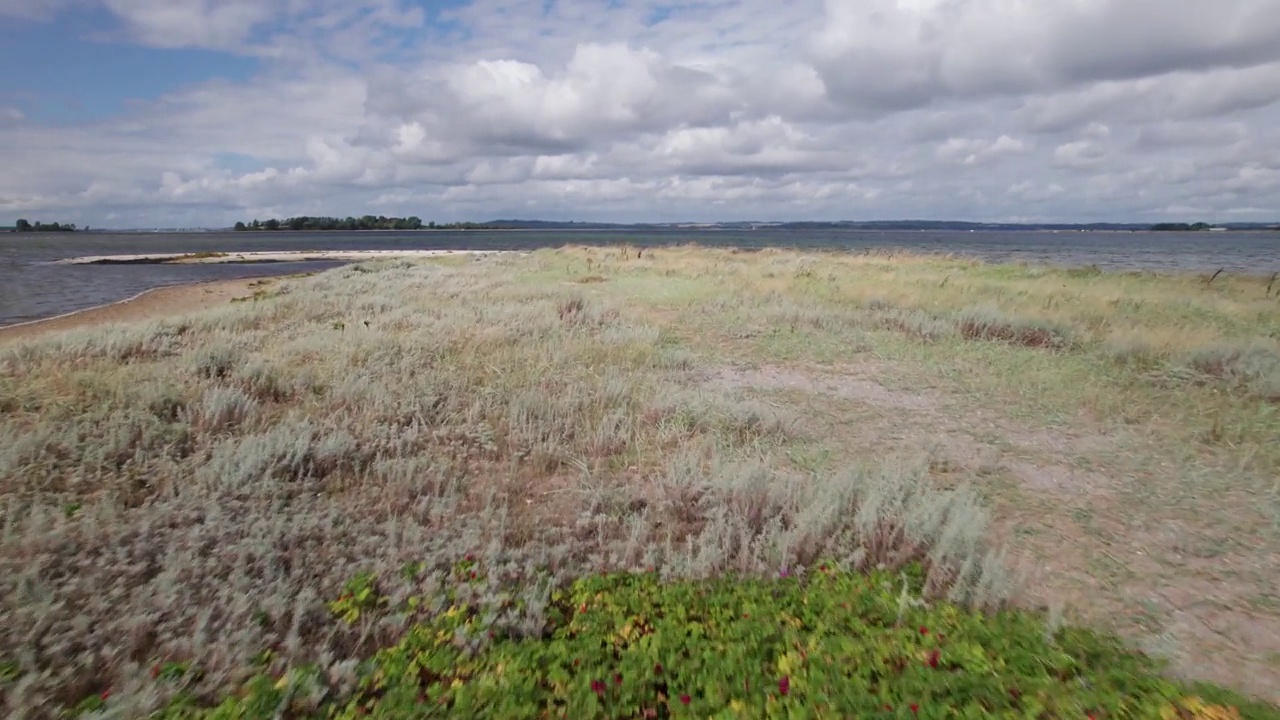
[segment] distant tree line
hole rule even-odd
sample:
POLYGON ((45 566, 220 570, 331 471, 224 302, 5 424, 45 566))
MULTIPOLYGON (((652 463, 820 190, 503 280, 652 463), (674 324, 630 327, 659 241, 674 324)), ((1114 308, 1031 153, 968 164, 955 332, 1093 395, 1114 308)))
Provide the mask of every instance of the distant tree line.
POLYGON ((1206 231, 1212 228, 1210 224, 1202 222, 1198 222, 1193 224, 1183 223, 1159 223, 1151 227, 1151 231, 1206 231))
POLYGON ((16 222, 12 232, 28 233, 29 232, 73 232, 77 231, 77 227, 74 223, 62 224, 55 222, 46 224, 38 221, 33 223, 25 219, 18 219, 16 222))
POLYGON ((477 223, 460 223, 438 224, 431 222, 425 224, 417 216, 404 218, 366 215, 361 217, 348 217, 344 218, 301 216, 284 219, 253 220, 249 223, 237 222, 233 229, 237 231, 347 231, 439 229, 443 230, 474 229, 488 229, 488 225, 477 223))

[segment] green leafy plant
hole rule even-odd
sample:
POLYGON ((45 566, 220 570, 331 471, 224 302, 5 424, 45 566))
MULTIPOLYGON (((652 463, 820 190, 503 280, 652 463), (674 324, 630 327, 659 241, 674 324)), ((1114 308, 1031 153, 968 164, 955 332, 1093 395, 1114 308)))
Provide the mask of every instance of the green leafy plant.
MULTIPOLYGON (((1018 610, 983 615, 948 603, 903 602, 903 597, 921 593, 923 574, 918 566, 901 573, 855 573, 824 564, 801 576, 662 582, 655 573, 594 575, 554 592, 542 635, 521 639, 491 632, 480 606, 457 601, 372 657, 354 694, 321 704, 300 716, 350 719, 442 717, 505 718, 823 718, 828 717, 1239 718, 1234 708, 1211 705, 1162 676, 1157 662, 1125 649, 1116 639, 1070 627, 1046 636, 1041 616, 1018 610)), ((258 677, 243 694, 212 711, 211 718, 265 718, 291 705, 289 691, 301 677, 258 677)), ((360 575, 347 589, 373 599, 372 578, 360 575)), ((475 564, 469 559, 455 568, 469 578, 475 564)))
POLYGON ((352 624, 358 621, 363 613, 367 613, 378 606, 386 604, 387 600, 378 593, 376 585, 377 579, 372 573, 362 572, 346 583, 343 594, 337 599, 327 604, 329 609, 342 620, 348 624, 352 624))

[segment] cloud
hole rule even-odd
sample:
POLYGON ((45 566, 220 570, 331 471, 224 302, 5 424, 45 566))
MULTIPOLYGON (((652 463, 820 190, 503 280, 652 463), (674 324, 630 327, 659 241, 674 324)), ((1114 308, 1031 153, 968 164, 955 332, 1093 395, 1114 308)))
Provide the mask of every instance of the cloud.
POLYGON ((1194 120, 1265 108, 1280 101, 1280 63, 1270 63, 1244 70, 1220 69, 1197 73, 1183 72, 1123 81, 1110 81, 1055 93, 1030 96, 1017 113, 1019 121, 1030 130, 1041 132, 1055 132, 1083 125, 1098 117, 1110 117, 1120 122, 1138 124, 1168 120, 1194 120))
POLYGON ((1030 148, 1026 142, 1005 135, 990 141, 975 139, 951 138, 937 148, 936 155, 943 162, 967 165, 978 165, 1007 156, 1025 154, 1030 148))
POLYGON ((39 6, 0 0, 0 14, 53 23, 89 7, 105 8, 119 23, 111 39, 151 48, 199 48, 259 58, 261 73, 245 81, 216 80, 190 85, 101 120, 76 124, 45 122, 19 98, 0 98, 0 164, 16 170, 0 175, 0 214, 39 213, 90 225, 226 225, 249 216, 403 212, 439 221, 506 216, 634 220, 942 217, 1082 220, 1149 218, 1180 206, 1236 218, 1280 203, 1280 18, 1271 0, 1171 4, 1144 0, 787 0, 700 0, 682 5, 656 0, 460 0, 447 6, 415 0, 64 0, 39 6))
POLYGON ((65 10, 82 2, 82 0, 0 0, 0 16, 32 21, 48 21, 65 10))
POLYGON ((235 48, 244 43, 255 28, 279 15, 285 9, 284 4, 275 0, 221 0, 215 3, 204 0, 104 0, 105 6, 125 22, 133 38, 141 43, 161 47, 192 47, 235 48))
POLYGON ((825 27, 814 40, 811 54, 825 81, 842 102, 852 109, 879 112, 922 106, 946 97, 1020 94, 1060 90, 1098 82, 1117 82, 1181 72, 1250 68, 1280 60, 1280 16, 1271 0, 1222 0, 1212 3, 1169 4, 1163 0, 1064 0, 1052 3, 1030 3, 1012 0, 829 0, 825 2, 825 27))

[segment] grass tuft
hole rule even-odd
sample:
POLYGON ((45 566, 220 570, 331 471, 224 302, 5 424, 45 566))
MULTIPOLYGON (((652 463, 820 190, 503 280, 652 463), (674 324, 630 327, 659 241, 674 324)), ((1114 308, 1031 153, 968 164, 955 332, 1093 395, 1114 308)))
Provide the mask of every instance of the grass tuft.
POLYGON ((1069 330, 1040 320, 1013 316, 992 309, 973 309, 960 314, 957 319, 958 328, 962 337, 971 340, 996 341, 1033 348, 1050 349, 1060 349, 1066 347, 1070 342, 1069 330))

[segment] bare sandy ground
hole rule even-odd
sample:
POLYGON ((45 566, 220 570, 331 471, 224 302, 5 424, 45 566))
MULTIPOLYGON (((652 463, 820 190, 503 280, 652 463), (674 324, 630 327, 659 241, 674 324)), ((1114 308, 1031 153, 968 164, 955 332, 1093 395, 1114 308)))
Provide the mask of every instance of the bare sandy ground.
POLYGON ((354 262, 378 259, 413 259, 461 255, 486 255, 504 251, 430 250, 318 250, 314 251, 266 251, 152 254, 132 255, 85 256, 59 260, 58 264, 207 264, 330 261, 354 262))
POLYGON ((48 334, 107 324, 135 322, 161 317, 192 313, 230 302, 234 299, 253 295, 255 289, 272 282, 277 278, 245 278, 187 285, 164 287, 147 291, 127 300, 55 317, 0 328, 0 343, 36 338, 48 334))

